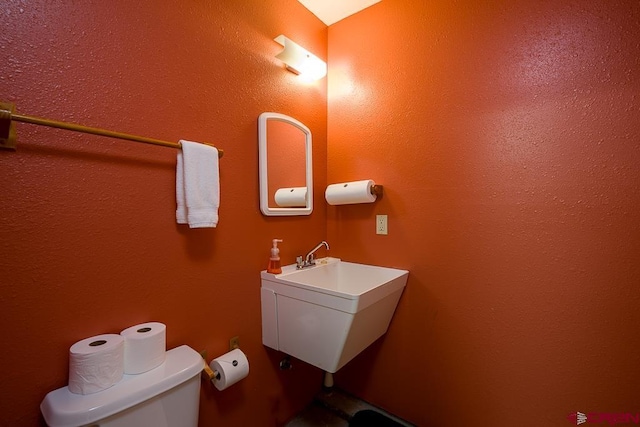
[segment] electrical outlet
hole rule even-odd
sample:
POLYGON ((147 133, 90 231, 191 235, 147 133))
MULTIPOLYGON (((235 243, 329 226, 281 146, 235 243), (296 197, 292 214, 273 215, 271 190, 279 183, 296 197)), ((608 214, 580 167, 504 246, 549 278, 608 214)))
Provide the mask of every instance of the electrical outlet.
POLYGON ((376 234, 382 235, 386 235, 388 234, 387 221, 387 215, 376 215, 376 234))

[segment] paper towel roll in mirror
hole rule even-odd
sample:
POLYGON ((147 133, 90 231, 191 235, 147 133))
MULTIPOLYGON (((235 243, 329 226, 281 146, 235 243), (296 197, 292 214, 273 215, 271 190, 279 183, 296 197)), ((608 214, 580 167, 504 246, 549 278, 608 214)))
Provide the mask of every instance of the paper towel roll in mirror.
POLYGON ((275 201, 278 206, 283 207, 302 207, 306 206, 307 198, 307 187, 292 187, 290 188, 281 188, 276 191, 275 196, 275 201))

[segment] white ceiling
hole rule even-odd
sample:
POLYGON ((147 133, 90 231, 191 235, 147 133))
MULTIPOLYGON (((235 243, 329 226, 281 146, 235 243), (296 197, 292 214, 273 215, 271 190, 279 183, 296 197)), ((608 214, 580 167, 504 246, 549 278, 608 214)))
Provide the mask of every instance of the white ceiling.
POLYGON ((321 20, 328 26, 381 1, 382 0, 298 0, 302 4, 321 20))

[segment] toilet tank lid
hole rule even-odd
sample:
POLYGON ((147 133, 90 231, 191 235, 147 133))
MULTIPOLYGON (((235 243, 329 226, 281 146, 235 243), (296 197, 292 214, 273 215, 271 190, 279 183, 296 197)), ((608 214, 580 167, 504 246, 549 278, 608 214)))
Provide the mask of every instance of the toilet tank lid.
POLYGON ((203 368, 205 362, 198 352, 186 345, 167 351, 165 361, 159 366, 142 374, 134 375, 124 375, 122 380, 106 390, 97 393, 86 395, 73 394, 65 387, 49 392, 39 407, 49 427, 61 427, 86 425, 102 419, 136 405, 170 389, 177 386, 199 374, 203 368))

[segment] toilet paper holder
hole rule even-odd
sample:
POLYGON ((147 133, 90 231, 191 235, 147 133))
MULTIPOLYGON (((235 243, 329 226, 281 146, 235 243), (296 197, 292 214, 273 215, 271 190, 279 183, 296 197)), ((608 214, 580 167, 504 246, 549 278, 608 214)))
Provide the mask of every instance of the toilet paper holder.
POLYGON ((247 377, 249 373, 249 363, 245 354, 238 348, 224 354, 212 360, 208 366, 203 367, 203 371, 206 377, 217 390, 223 391, 247 377))
POLYGON ((221 377, 219 372, 212 370, 205 360, 204 366, 202 371, 204 376, 212 383, 212 385, 215 380, 220 380, 221 377))
MULTIPOLYGON (((200 353, 204 361, 204 366, 202 372, 203 376, 207 379, 214 385, 214 381, 222 379, 220 373, 212 369, 206 361, 207 357, 207 353, 205 349, 200 353)), ((239 349, 239 336, 233 336, 229 341, 229 350, 239 349)))

